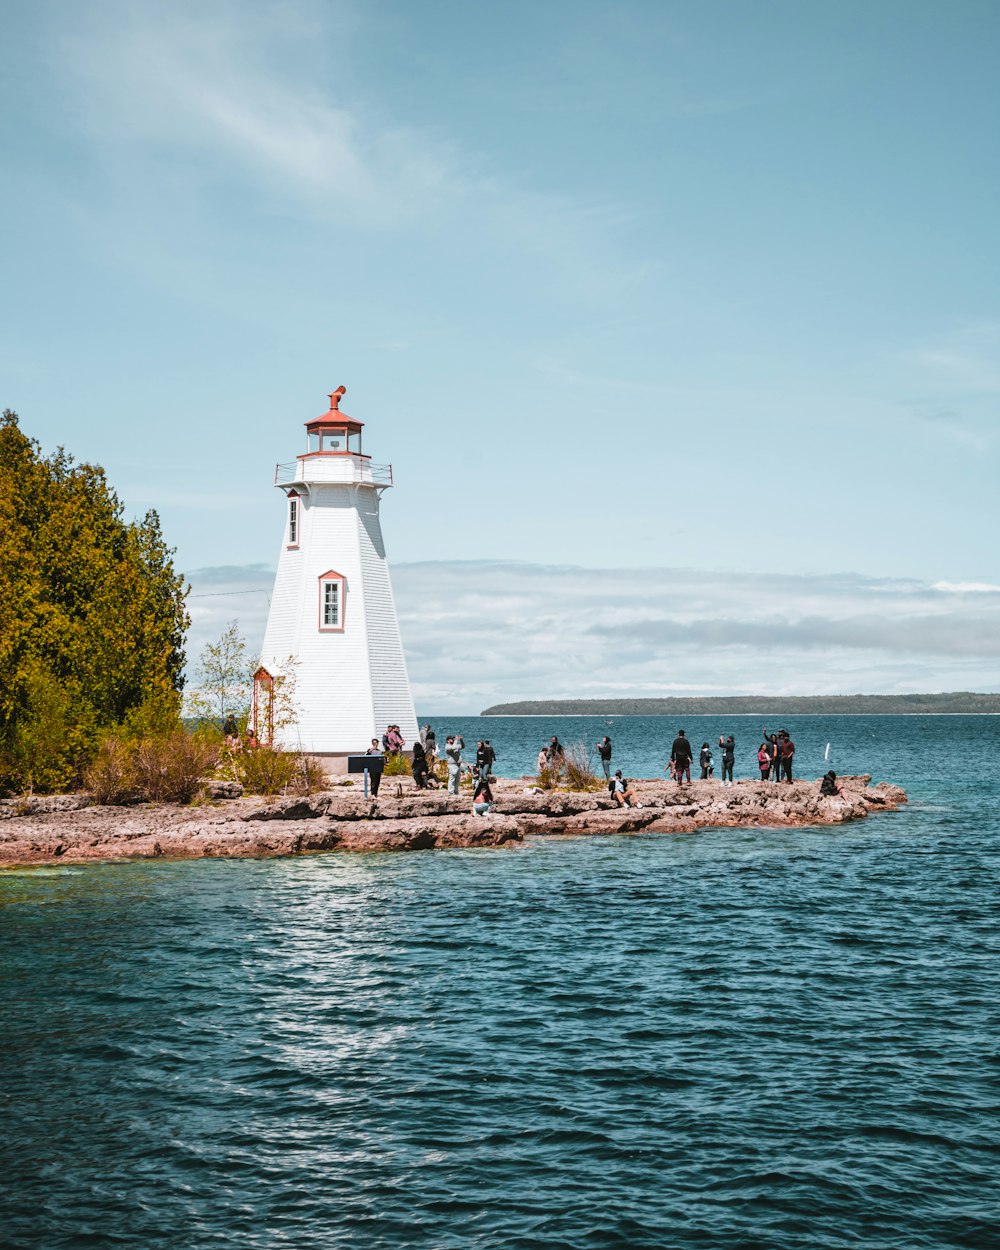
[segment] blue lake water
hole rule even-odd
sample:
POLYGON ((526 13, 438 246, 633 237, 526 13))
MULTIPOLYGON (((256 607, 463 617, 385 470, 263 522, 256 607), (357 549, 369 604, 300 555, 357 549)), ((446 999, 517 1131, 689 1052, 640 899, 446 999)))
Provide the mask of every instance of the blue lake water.
MULTIPOLYGON (((1000 1041, 997 1024, 1000 718, 976 717, 787 718, 805 774, 819 775, 828 741, 833 768, 903 782, 914 799, 902 812, 835 829, 717 830, 692 835, 536 840, 513 850, 318 856, 290 860, 123 863, 0 873, 0 1244, 6 1250, 105 1247, 327 1250, 332 1247, 821 1248, 995 1247, 1000 1244, 1000 1041)), ((595 742, 604 720, 432 719, 437 730, 492 737, 503 772, 525 772, 552 731, 565 742, 595 742)), ((658 774, 675 724, 618 717, 610 727, 618 765, 634 776, 658 774)), ((737 775, 751 775, 759 721, 686 719, 696 743, 733 731, 739 748, 737 775)))

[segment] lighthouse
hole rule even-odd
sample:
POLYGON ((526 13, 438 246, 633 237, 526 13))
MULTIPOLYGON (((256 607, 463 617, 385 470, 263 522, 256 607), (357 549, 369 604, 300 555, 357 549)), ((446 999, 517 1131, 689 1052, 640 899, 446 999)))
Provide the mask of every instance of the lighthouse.
POLYGON ((348 755, 362 753, 394 723, 409 745, 418 733, 380 524, 380 496, 393 485, 391 465, 374 464, 362 448, 362 424, 339 409, 346 387, 331 393, 329 411, 306 423, 306 450, 290 463, 277 464, 274 484, 285 496, 284 532, 259 667, 254 680, 254 724, 259 740, 314 755, 333 765, 348 755))

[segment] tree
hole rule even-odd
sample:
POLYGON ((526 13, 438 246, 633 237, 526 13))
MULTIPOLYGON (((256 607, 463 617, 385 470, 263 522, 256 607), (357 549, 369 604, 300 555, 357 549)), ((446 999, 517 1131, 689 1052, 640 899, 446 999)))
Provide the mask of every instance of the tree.
POLYGON ((191 692, 187 702, 189 714, 203 719, 214 718, 220 721, 231 712, 240 724, 245 724, 252 698, 252 673, 255 666, 247 657, 247 645, 239 630, 239 622, 232 619, 216 643, 206 644, 201 653, 197 673, 198 688, 191 692))
POLYGON ((154 511, 139 521, 125 522, 121 504, 99 465, 78 464, 61 448, 48 458, 21 430, 16 414, 6 410, 0 420, 0 787, 64 788, 78 778, 101 735, 127 724, 150 726, 176 725, 183 682, 184 638, 189 621, 184 580, 175 570, 154 511))

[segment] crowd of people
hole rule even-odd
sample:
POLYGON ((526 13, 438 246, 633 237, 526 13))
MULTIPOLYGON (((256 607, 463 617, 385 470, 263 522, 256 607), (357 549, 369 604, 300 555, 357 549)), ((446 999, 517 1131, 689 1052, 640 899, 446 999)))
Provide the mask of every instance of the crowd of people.
MULTIPOLYGON (((473 785, 473 811, 479 816, 491 811, 495 802, 491 787, 496 753, 489 739, 477 739, 474 765, 464 762, 465 740, 459 733, 446 736, 443 757, 447 771, 447 793, 459 795, 462 775, 471 773, 473 785)), ((785 728, 773 733, 764 728, 756 757, 760 780, 792 783, 795 743, 785 728)), ((436 734, 428 723, 420 727, 419 740, 413 744, 411 768, 413 779, 418 789, 438 788, 441 783, 437 775, 438 756, 436 734)), ((605 734, 594 747, 611 794, 618 806, 638 805, 630 782, 623 777, 621 768, 611 773, 613 750, 611 738, 605 734)), ((691 781, 695 752, 685 730, 681 728, 672 742, 670 756, 663 768, 679 786, 691 781)), ((720 734, 717 744, 722 787, 733 786, 736 760, 736 740, 733 734, 720 734)), ((398 725, 388 725, 380 743, 373 738, 367 755, 381 755, 385 759, 402 755, 406 743, 398 725)), ((556 736, 538 750, 537 772, 560 768, 565 761, 567 751, 556 736)), ((715 751, 708 741, 703 741, 699 754, 700 780, 714 780, 716 765, 715 751)), ((381 770, 371 770, 372 792, 377 795, 381 770)), ((827 786, 835 785, 836 774, 828 774, 824 780, 827 786)))
MULTIPOLYGON (((792 762, 796 746, 786 728, 770 734, 766 728, 762 730, 763 738, 756 755, 761 780, 792 782, 792 762)), ((680 783, 690 781, 693 751, 685 732, 682 728, 672 744, 670 759, 664 766, 672 779, 680 783)), ((721 765, 721 784, 728 787, 734 784, 733 774, 736 756, 736 744, 734 735, 719 735, 718 743, 721 765)), ((715 758, 709 742, 703 741, 699 754, 700 780, 714 779, 715 758)))
MULTIPOLYGON (((489 739, 477 740, 475 764, 471 766, 463 761, 462 754, 467 746, 461 734, 450 734, 446 737, 443 755, 447 770, 446 790, 450 794, 459 795, 462 775, 471 772, 474 785, 473 810, 479 816, 493 809, 494 799, 490 785, 496 753, 489 739)), ((436 733, 428 723, 420 727, 419 738, 412 746, 411 773, 417 789, 439 789, 441 784, 437 771, 439 760, 436 733)), ((372 739, 366 755, 380 755, 384 760, 401 755, 406 744, 398 725, 389 725, 380 744, 378 739, 372 739)), ((369 774, 373 797, 377 797, 382 773, 382 768, 371 768, 369 774)))

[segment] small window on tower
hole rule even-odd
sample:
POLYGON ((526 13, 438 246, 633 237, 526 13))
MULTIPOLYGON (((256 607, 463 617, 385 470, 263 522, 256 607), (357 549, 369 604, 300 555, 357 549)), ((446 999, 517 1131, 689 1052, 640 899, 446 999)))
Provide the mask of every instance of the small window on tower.
POLYGON ((344 631, 344 577, 332 570, 319 578, 319 628, 323 631, 344 631))
POLYGON ((288 546, 293 547, 298 546, 299 513, 298 511, 299 503, 297 498, 293 497, 289 499, 288 518, 288 546))
POLYGON ((323 623, 326 628, 339 628, 340 620, 339 583, 332 581, 324 583, 324 614, 323 623))

